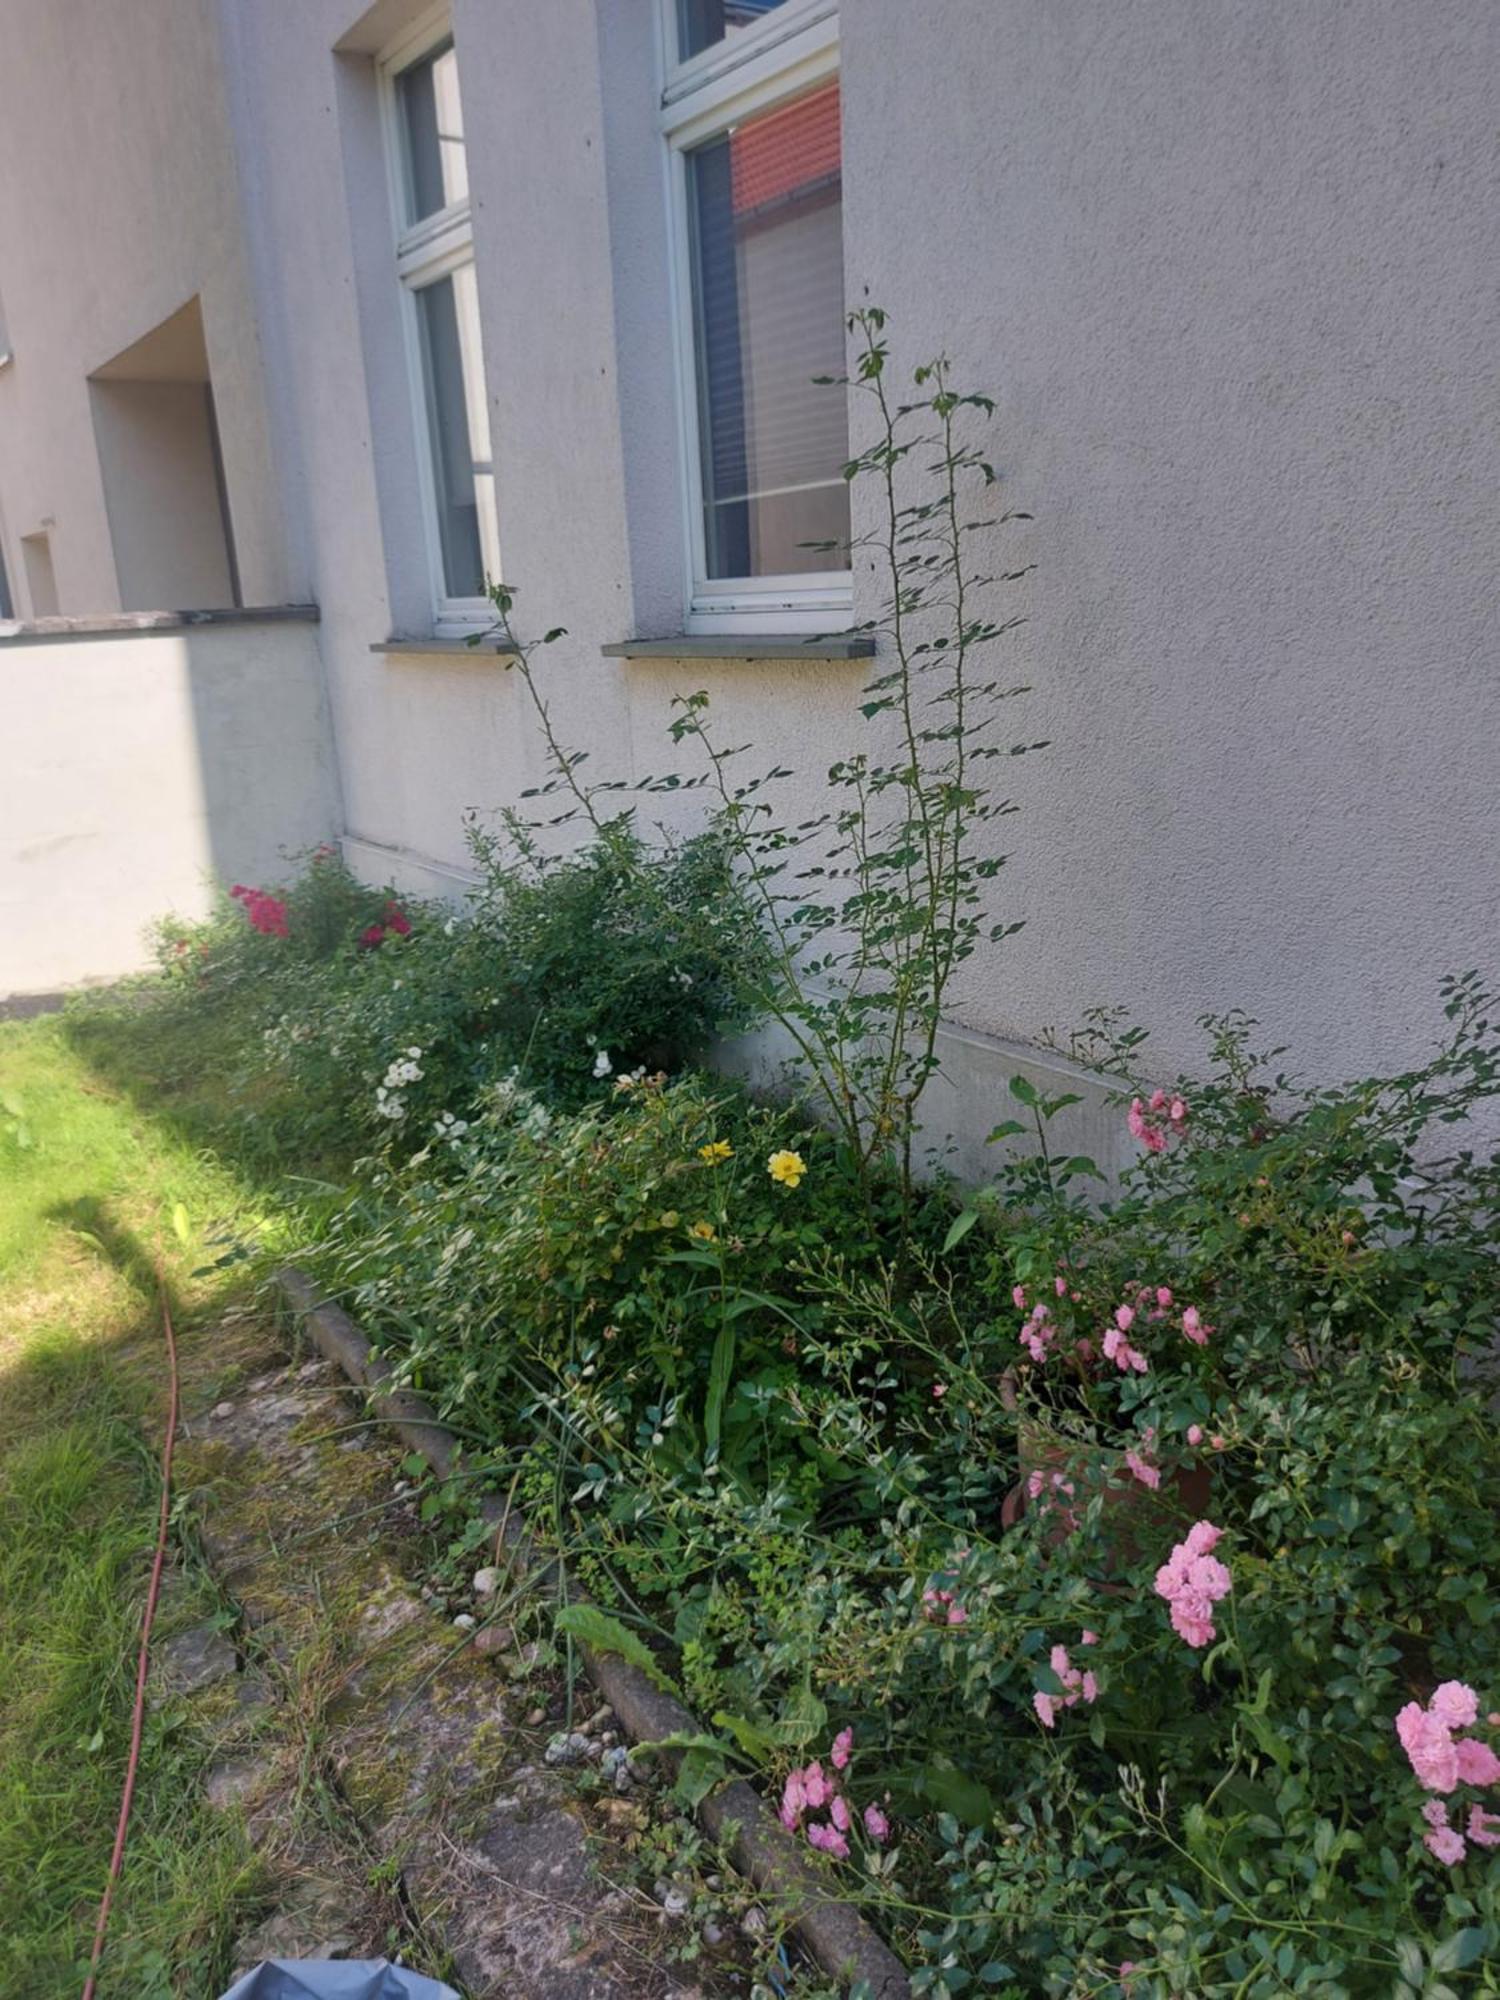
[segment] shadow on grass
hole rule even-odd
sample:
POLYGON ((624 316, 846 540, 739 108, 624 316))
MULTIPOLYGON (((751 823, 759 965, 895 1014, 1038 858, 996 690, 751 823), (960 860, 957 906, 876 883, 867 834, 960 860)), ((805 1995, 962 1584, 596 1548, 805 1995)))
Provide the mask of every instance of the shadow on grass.
MULTIPOLYGON (((81 1337, 76 1317, 41 1324, 24 1339, 0 1384, 0 1691, 0 1880, 11 1886, 0 1936, 0 1992, 41 2000, 75 2000, 107 1869, 129 1745, 140 1622, 159 1503, 158 1461, 163 1368, 154 1254, 139 1234, 98 1199, 59 1204, 46 1215, 81 1237, 130 1287, 101 1301, 109 1328, 102 1338, 81 1337)), ((203 1803, 200 1780, 212 1746, 179 1706, 157 1701, 148 1712, 129 1847, 106 1952, 105 1990, 142 1995, 205 1994, 222 1990, 230 1970, 233 1941, 262 1902, 259 1874, 239 1824, 203 1803)), ((174 1588, 173 1611, 160 1628, 206 1616, 215 1602, 207 1584, 188 1576, 174 1588)))
POLYGON ((65 1009, 58 1028, 69 1049, 102 1081, 177 1142, 207 1153, 264 1196, 285 1176, 289 1160, 310 1178, 338 1181, 346 1176, 352 1158, 327 1129, 320 1131, 311 1107, 269 1071, 256 1073, 246 1054, 259 1047, 258 1017, 231 1000, 212 1002, 147 988, 128 988, 78 998, 65 1009))

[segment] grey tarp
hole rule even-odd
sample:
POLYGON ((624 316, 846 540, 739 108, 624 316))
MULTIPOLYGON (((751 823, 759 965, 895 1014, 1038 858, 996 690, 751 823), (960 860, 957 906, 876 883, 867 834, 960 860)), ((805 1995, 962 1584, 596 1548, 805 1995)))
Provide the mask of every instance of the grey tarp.
POLYGON ((237 1982, 221 2000, 459 2000, 450 1987, 382 1960, 355 1960, 266 1961, 237 1982))

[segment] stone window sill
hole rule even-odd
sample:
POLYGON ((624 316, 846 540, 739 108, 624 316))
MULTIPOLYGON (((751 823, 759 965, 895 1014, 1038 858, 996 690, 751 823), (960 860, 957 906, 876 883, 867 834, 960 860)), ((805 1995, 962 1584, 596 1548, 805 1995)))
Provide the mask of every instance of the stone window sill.
POLYGON ((416 637, 400 635, 370 645, 371 653, 401 657, 447 657, 460 656, 472 659, 515 658, 513 651, 486 637, 482 637, 472 644, 466 639, 457 637, 416 637))
POLYGON ((775 637, 741 637, 733 634, 687 635, 631 640, 605 645, 600 649, 606 657, 654 660, 704 660, 837 662, 874 657, 877 645, 873 637, 865 633, 812 636, 803 641, 794 635, 775 637))

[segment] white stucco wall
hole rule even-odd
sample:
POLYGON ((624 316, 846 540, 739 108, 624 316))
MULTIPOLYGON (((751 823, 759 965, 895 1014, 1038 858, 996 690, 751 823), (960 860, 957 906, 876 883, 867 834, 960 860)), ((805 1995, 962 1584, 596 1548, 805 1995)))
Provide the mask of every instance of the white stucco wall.
MULTIPOLYGON (((964 380, 998 395, 994 443, 1008 501, 1038 516, 1010 554, 1037 560, 1001 670, 1036 690, 1010 720, 1053 747, 1010 772, 1025 812, 1010 823, 1001 913, 1028 919, 1020 938, 971 964, 956 1011, 974 1051, 1067 1030, 1091 1004, 1124 1002, 1151 1028, 1158 1069, 1193 1060, 1198 1014, 1240 1004, 1323 1076, 1401 1060, 1427 1044, 1444 969, 1495 963, 1499 608, 1490 575, 1500 519, 1494 272, 1500 262, 1500 143, 1493 114, 1500 13, 1485 0, 1265 1, 1235 9, 1185 0, 848 0, 843 23, 847 293, 887 305, 902 363, 946 348, 964 380)), ((647 0, 557 0, 547 7, 455 0, 505 568, 528 624, 570 627, 550 663, 560 732, 622 776, 669 765, 660 730, 673 692, 709 686, 731 737, 795 768, 791 814, 817 801, 819 772, 857 739, 858 666, 604 661, 602 642, 672 629, 681 618, 681 528, 652 12, 647 0)), ((363 868, 440 888, 462 863, 461 811, 511 799, 541 768, 512 683, 493 661, 371 654, 370 644, 418 621, 412 457, 368 53, 404 13, 393 3, 361 31, 346 0, 222 4, 232 110, 246 185, 287 516, 300 521, 306 586, 319 600, 352 847, 363 868)), ((977 1085, 955 1093, 964 1115, 988 1128, 996 1109, 977 1085)))
MULTIPOLYGON (((0 271, 10 363, 0 370, 0 514, 14 589, 19 538, 46 527, 62 613, 86 615, 121 609, 87 377, 198 296, 201 300, 244 603, 273 604, 294 600, 272 479, 256 313, 250 295, 212 0, 135 0, 109 7, 92 0, 0 0, 0 271)), ((181 598, 151 608, 187 608, 181 598)))
POLYGON ((230 623, 159 631, 0 642, 0 711, 5 717, 5 781, 0 786, 0 996, 56 990, 122 975, 147 964, 146 926, 169 911, 191 917, 207 913, 213 880, 273 881, 286 873, 286 855, 333 836, 340 826, 337 789, 313 624, 230 623))

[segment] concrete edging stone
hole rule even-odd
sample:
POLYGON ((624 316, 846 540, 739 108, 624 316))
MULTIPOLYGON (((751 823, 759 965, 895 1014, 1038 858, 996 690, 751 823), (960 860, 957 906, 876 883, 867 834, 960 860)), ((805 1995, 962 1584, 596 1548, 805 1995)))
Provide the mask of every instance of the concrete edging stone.
MULTIPOLYGON (((697 1808, 700 1821, 709 1835, 726 1843, 735 1866, 763 1892, 796 1911, 791 1923, 804 1946, 825 1974, 866 1990, 872 2000, 910 2000, 910 1981, 899 1959, 851 1905, 835 1899, 751 1785, 735 1779, 713 1791, 697 1808)), ((375 1354, 355 1322, 302 1272, 287 1266, 274 1279, 285 1302, 311 1336, 319 1351, 368 1395, 370 1407, 443 1478, 457 1469, 460 1445, 424 1400, 411 1391, 389 1386, 392 1370, 375 1354)), ((653 1684, 641 1669, 620 1657, 582 1644, 578 1646, 590 1677, 634 1743, 703 1733, 703 1725, 683 1704, 653 1684)), ((491 1495, 480 1506, 513 1565, 529 1569, 545 1563, 545 1554, 517 1510, 491 1495)), ((586 1594, 568 1586, 569 1602, 589 1603, 586 1594)))

